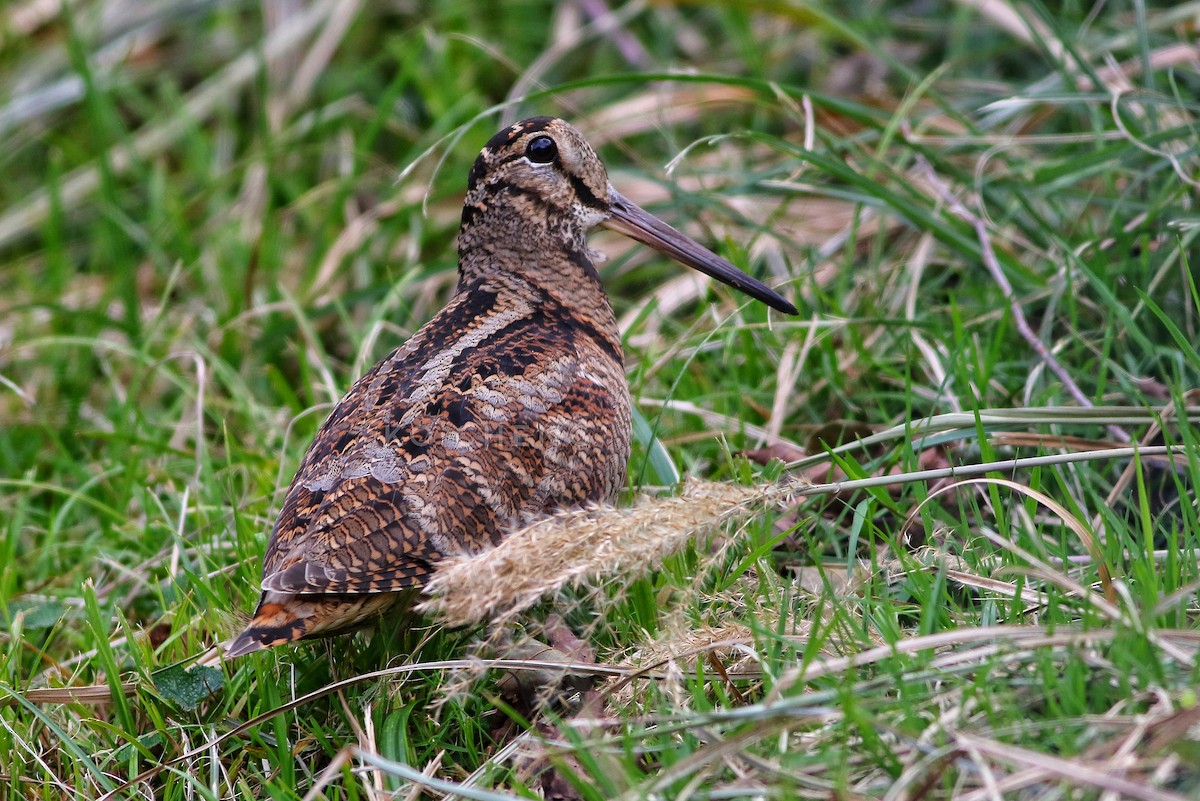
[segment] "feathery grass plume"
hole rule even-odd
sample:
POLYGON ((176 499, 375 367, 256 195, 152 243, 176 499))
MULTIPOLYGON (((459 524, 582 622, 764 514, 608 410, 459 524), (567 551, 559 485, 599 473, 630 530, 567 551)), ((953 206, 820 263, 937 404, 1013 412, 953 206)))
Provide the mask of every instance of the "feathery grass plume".
POLYGON ((762 504, 783 502, 792 497, 796 487, 777 485, 746 486, 690 480, 678 496, 648 499, 630 508, 593 507, 556 514, 514 533, 493 549, 448 561, 431 580, 426 591, 430 598, 419 605, 417 610, 436 615, 449 625, 465 625, 486 620, 508 620, 547 596, 567 587, 596 582, 601 577, 615 575, 632 577, 643 574, 667 556, 708 535, 729 522, 744 519, 762 504))

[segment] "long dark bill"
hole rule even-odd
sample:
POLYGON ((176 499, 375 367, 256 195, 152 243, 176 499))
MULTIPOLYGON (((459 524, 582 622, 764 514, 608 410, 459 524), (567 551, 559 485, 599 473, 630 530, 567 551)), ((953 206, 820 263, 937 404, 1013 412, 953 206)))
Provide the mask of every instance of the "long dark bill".
POLYGON ((725 283, 781 312, 798 314, 796 307, 764 284, 647 212, 609 186, 611 216, 601 225, 647 245, 669 256, 677 262, 697 270, 725 283))

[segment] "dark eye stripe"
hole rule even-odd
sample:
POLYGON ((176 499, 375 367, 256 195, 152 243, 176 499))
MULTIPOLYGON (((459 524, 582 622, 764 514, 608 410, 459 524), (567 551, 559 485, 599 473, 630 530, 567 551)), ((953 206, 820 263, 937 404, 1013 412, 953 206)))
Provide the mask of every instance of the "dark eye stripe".
POLYGON ((582 179, 575 175, 571 174, 566 175, 580 201, 586 206, 596 209, 604 211, 608 210, 608 203, 599 199, 586 184, 582 179))

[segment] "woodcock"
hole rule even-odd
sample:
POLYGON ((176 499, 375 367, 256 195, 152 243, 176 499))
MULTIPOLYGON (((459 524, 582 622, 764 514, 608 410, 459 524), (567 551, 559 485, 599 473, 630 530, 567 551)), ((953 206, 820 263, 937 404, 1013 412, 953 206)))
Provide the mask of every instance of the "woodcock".
POLYGON ((772 290, 630 202, 609 184, 605 167, 579 132, 562 120, 538 116, 500 131, 483 148, 470 172, 459 237, 459 278, 453 298, 429 323, 357 381, 324 422, 297 471, 268 544, 263 567, 262 596, 251 622, 226 650, 229 656, 356 628, 426 582, 442 559, 498 544, 506 534, 552 511, 611 500, 624 485, 631 444, 631 403, 616 318, 599 278, 586 234, 597 225, 621 232, 784 312, 796 314, 795 307, 772 290))

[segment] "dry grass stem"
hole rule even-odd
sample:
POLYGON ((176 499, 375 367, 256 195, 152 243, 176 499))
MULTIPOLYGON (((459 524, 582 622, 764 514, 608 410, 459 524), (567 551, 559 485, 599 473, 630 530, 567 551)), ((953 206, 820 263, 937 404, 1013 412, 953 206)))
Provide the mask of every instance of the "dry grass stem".
POLYGON ((623 580, 645 573, 667 556, 707 536, 725 524, 743 519, 763 504, 787 501, 795 488, 772 485, 749 487, 690 480, 679 496, 646 500, 629 509, 598 507, 560 513, 514 533, 495 549, 453 560, 440 569, 426 589, 431 598, 418 606, 419 611, 434 614, 450 625, 466 625, 489 619, 507 620, 546 597, 568 587, 596 583, 610 576, 621 576, 623 580))

